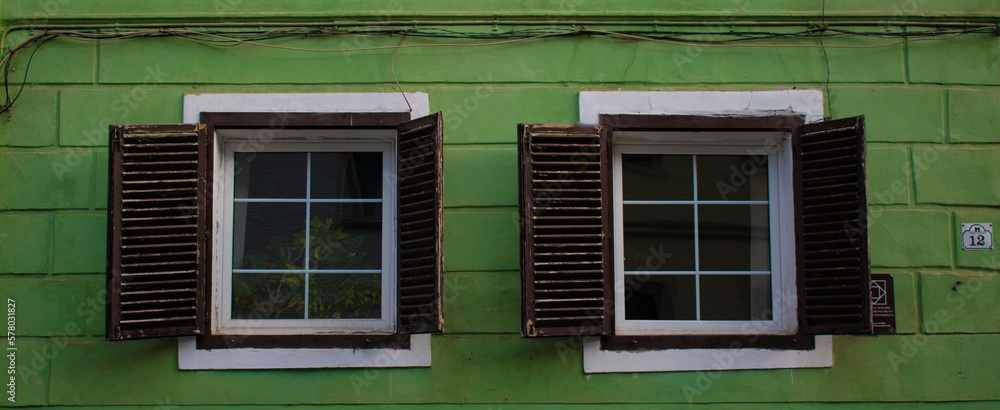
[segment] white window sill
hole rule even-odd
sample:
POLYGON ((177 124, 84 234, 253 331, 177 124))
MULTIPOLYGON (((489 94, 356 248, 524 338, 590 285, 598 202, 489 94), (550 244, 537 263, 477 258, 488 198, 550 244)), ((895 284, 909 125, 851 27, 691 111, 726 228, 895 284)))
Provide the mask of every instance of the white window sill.
POLYGON ((599 337, 586 338, 583 346, 584 372, 588 373, 662 372, 677 371, 696 371, 797 368, 812 368, 833 367, 832 336, 816 336, 814 350, 778 350, 747 348, 735 349, 674 349, 631 351, 619 351, 601 350, 599 337))
POLYGON ((197 350, 195 337, 179 337, 178 348, 178 369, 183 370, 265 369, 320 368, 368 368, 391 367, 431 367, 431 351, 430 334, 413 334, 411 338, 409 349, 323 349, 311 348, 277 349, 249 348, 197 350))

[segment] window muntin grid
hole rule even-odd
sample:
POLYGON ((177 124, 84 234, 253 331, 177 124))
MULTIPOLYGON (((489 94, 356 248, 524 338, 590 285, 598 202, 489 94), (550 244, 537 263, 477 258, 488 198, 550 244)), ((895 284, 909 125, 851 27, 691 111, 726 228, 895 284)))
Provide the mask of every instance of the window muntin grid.
MULTIPOLYGON (((684 318, 675 313, 669 313, 664 317, 641 317, 650 320, 719 320, 717 315, 702 315, 704 303, 701 275, 713 275, 716 277, 706 282, 728 281, 750 279, 750 303, 745 306, 749 317, 742 320, 770 320, 769 289, 770 285, 769 252, 767 210, 769 202, 767 198, 767 156, 727 155, 723 157, 734 160, 743 168, 749 169, 753 175, 740 175, 742 185, 715 179, 722 193, 738 193, 756 189, 750 196, 762 196, 764 200, 748 200, 728 199, 716 200, 699 198, 700 191, 704 191, 704 182, 713 179, 708 176, 699 176, 699 158, 705 158, 704 164, 724 156, 710 156, 687 154, 621 154, 622 167, 634 169, 622 173, 623 197, 623 245, 626 250, 626 258, 623 262, 626 282, 630 284, 631 295, 626 293, 626 319, 637 319, 641 316, 632 311, 642 309, 652 301, 646 300, 635 304, 636 297, 645 287, 640 279, 646 276, 676 275, 680 278, 658 278, 647 282, 648 287, 671 287, 662 285, 669 282, 677 283, 693 278, 694 318, 684 318), (647 257, 645 266, 629 261, 629 251, 638 240, 633 241, 629 231, 630 223, 628 215, 638 213, 655 213, 656 208, 665 211, 672 209, 682 212, 689 211, 691 215, 690 225, 693 231, 688 238, 674 238, 688 243, 680 244, 681 248, 689 244, 693 247, 693 269, 660 269, 666 260, 651 264, 647 257), (706 246, 710 252, 703 253, 703 243, 712 241, 702 236, 744 236, 737 225, 727 232, 716 232, 703 227, 724 224, 712 219, 722 219, 710 212, 701 212, 704 207, 731 210, 742 208, 750 209, 751 226, 748 233, 750 265, 760 269, 713 269, 703 267, 702 258, 707 253, 714 253, 709 258, 725 259, 728 255, 719 255, 718 246, 706 246), (626 198, 638 196, 650 196, 630 192, 629 177, 634 176, 637 159, 647 159, 658 162, 690 163, 691 173, 680 177, 689 180, 689 187, 678 192, 658 192, 653 195, 670 197, 676 194, 680 197, 691 196, 690 200, 638 200, 626 198), (635 208, 652 208, 636 212, 635 208), (630 267, 647 268, 630 270, 630 267)), ((661 253, 664 245, 661 241, 657 250, 656 244, 650 245, 651 253, 661 253)), ((663 229, 664 220, 659 225, 649 224, 638 228, 663 229)), ((740 265, 742 261, 730 261, 726 266, 740 265)), ((683 257, 688 255, 671 254, 665 258, 683 257)), ((715 287, 719 290, 729 287, 724 285, 715 287)), ((671 299, 678 300, 676 293, 671 299)), ((735 316, 741 316, 740 312, 735 312, 735 316)), ((647 171, 657 172, 648 167, 647 171)), ((672 175, 666 179, 676 179, 672 175)), ((732 317, 734 312, 727 312, 732 317)), ((739 297, 744 295, 730 295, 739 297)))
MULTIPOLYGON (((220 219, 226 225, 221 227, 224 248, 217 260, 222 266, 212 281, 222 289, 212 295, 221 302, 214 304, 220 319, 213 323, 216 332, 227 334, 271 334, 392 333, 395 327, 395 250, 395 144, 391 142, 394 131, 358 130, 329 132, 333 135, 326 141, 314 132, 310 132, 308 138, 297 139, 285 135, 294 135, 296 131, 286 130, 276 131, 266 144, 254 140, 251 135, 225 130, 222 151, 222 175, 216 175, 216 195, 225 201, 220 219), (300 269, 245 269, 234 263, 235 205, 240 204, 257 204, 261 203, 288 204, 302 204, 310 214, 314 205, 347 204, 381 206, 380 257, 379 266, 371 269, 320 269, 304 266, 300 269), (379 274, 380 303, 377 317, 355 318, 280 318, 263 320, 259 317, 241 318, 233 314, 233 274, 248 273, 301 273, 335 275, 379 274), (262 153, 301 153, 307 155, 309 164, 314 161, 313 153, 375 153, 381 156, 381 198, 314 198, 311 182, 313 167, 308 167, 306 191, 302 198, 289 197, 269 198, 238 198, 234 189, 236 182, 235 156, 237 152, 262 153)), ((307 218, 304 223, 311 224, 313 218, 307 218)))
MULTIPOLYGON (((613 143, 613 205, 615 301, 615 335, 649 335, 752 334, 756 333, 783 334, 794 333, 795 327, 794 230, 790 147, 787 133, 751 131, 747 132, 691 132, 615 131, 613 143), (675 278, 685 274, 698 274, 700 278, 713 277, 736 273, 758 277, 770 277, 770 318, 763 320, 665 320, 627 319, 625 315, 625 300, 635 283, 626 277, 623 220, 625 205, 672 206, 694 206, 694 194, 686 198, 630 199, 628 203, 623 199, 622 154, 688 155, 693 156, 745 155, 750 153, 767 156, 767 164, 760 168, 767 174, 767 198, 699 199, 698 205, 716 205, 723 201, 728 205, 767 206, 768 261, 770 266, 763 268, 728 270, 714 269, 708 272, 703 268, 674 269, 668 273, 671 269, 626 269, 646 276, 648 270, 660 274, 647 277, 675 278)), ((648 254, 658 262, 656 251, 648 254)), ((691 172, 695 172, 693 163, 688 167, 691 172)), ((693 192, 688 182, 687 191, 693 192)))

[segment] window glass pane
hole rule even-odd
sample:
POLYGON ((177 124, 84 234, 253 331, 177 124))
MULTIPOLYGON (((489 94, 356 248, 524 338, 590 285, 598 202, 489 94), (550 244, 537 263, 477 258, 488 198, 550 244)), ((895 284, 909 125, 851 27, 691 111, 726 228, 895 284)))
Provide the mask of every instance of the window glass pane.
POLYGON ((368 152, 336 153, 312 153, 311 198, 360 198, 375 199, 382 198, 382 152, 368 152))
POLYGON ((691 271, 695 269, 694 256, 694 218, 692 205, 623 205, 623 214, 624 271, 691 271))
POLYGON ((768 169, 766 156, 751 155, 698 155, 697 160, 698 200, 768 200, 768 169))
POLYGON ((306 167, 307 161, 305 153, 271 153, 235 152, 234 185, 234 198, 306 198, 306 167))
POLYGON ((771 288, 769 275, 700 275, 701 320, 771 320, 771 288))
POLYGON ((625 316, 627 320, 696 320, 695 275, 625 275, 625 316))
POLYGON ((700 271, 770 271, 770 253, 768 211, 768 205, 698 205, 700 271))
POLYGON ((336 319, 381 318, 381 274, 310 273, 309 300, 309 319, 336 319))
POLYGON ((666 155, 622 154, 622 194, 624 200, 692 200, 694 187, 693 182, 693 176, 692 155, 666 155))
POLYGON ((313 203, 311 207, 311 218, 310 269, 380 269, 382 257, 382 205, 378 203, 327 203, 319 204, 313 203))
POLYGON ((255 273, 233 273, 232 304, 232 319, 304 319, 304 305, 305 288, 304 273, 255 273))
POLYGON ((302 203, 242 203, 238 202, 234 204, 233 226, 233 269, 304 269, 306 205, 302 203))

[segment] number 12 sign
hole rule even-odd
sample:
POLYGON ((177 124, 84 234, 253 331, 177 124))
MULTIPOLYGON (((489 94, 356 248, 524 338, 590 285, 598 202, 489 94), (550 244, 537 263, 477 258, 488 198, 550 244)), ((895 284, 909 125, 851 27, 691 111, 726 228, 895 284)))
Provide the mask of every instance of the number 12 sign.
POLYGON ((993 230, 992 223, 963 223, 961 228, 962 232, 963 250, 993 250, 993 230))

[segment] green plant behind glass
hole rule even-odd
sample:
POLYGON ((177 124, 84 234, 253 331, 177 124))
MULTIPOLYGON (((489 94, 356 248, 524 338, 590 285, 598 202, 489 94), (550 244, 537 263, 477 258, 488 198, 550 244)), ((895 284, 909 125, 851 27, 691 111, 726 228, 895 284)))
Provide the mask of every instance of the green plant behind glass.
MULTIPOLYGON (((304 273, 250 273, 233 275, 233 318, 266 318, 283 319, 304 318, 305 302, 304 273)), ((369 274, 315 273, 310 275, 309 292, 309 318, 381 318, 381 275, 377 273, 369 274)), ((313 217, 310 223, 309 249, 311 269, 379 269, 377 265, 366 257, 363 237, 346 232, 343 226, 334 224, 333 219, 313 217)), ((280 236, 272 238, 263 253, 244 256, 244 265, 250 269, 298 269, 306 252, 306 239, 304 231, 289 238, 280 236)))

